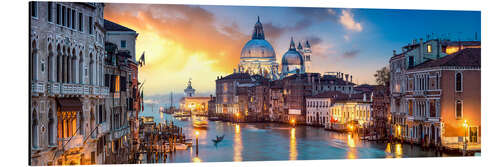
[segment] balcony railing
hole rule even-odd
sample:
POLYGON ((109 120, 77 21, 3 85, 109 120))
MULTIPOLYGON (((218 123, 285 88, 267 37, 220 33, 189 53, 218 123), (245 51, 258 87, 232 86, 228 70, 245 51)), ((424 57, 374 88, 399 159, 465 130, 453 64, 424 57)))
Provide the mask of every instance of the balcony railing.
POLYGON ((31 86, 32 88, 32 92, 35 93, 45 93, 45 89, 46 91, 45 87, 46 87, 44 82, 34 81, 33 81, 31 86))
POLYGON ((50 95, 88 95, 105 96, 109 95, 109 89, 108 87, 98 86, 87 85, 83 84, 69 83, 47 82, 45 82, 33 81, 31 85, 31 92, 34 93, 47 93, 50 95))

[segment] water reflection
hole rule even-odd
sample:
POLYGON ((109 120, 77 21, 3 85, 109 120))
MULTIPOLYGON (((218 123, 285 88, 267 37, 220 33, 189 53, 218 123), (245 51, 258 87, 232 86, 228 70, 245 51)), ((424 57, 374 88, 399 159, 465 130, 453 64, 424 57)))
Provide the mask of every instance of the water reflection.
MULTIPOLYGON (((216 121, 208 121, 208 128, 202 129, 194 128, 192 125, 194 118, 187 117, 182 119, 172 117, 170 114, 164 114, 162 119, 161 113, 157 112, 158 107, 153 110, 149 108, 139 114, 142 116, 155 116, 154 120, 158 123, 167 121, 183 127, 183 132, 189 140, 191 138, 194 145, 186 150, 179 150, 167 156, 167 162, 220 162, 243 161, 276 160, 310 160, 333 159, 360 158, 374 158, 415 157, 433 157, 437 154, 432 151, 424 150, 417 146, 413 147, 407 144, 392 144, 372 142, 362 142, 357 134, 342 133, 326 131, 322 128, 299 126, 292 128, 288 125, 268 123, 253 124, 242 123, 238 124, 216 121), (225 134, 225 139, 216 146, 213 145, 212 139, 225 134), (196 131, 199 131, 199 153, 196 157, 195 137, 196 131)), ((146 155, 141 155, 144 162, 146 158, 146 155)))
POLYGON ((403 156, 403 148, 402 144, 398 143, 395 144, 387 143, 386 149, 385 150, 386 154, 386 158, 391 158, 395 157, 398 158, 402 158, 403 156), (393 148, 395 149, 392 149, 393 148))
POLYGON ((203 161, 198 157, 195 157, 192 159, 192 162, 198 163, 203 161))
POLYGON ((347 139, 347 144, 349 148, 348 147, 347 158, 350 159, 356 159, 357 157, 357 151, 355 141, 353 136, 351 135, 353 134, 348 134, 347 139))
POLYGON ((233 160, 236 162, 242 161, 242 153, 243 147, 241 139, 240 129, 240 125, 238 124, 235 125, 234 143, 234 156, 233 160))
POLYGON ((290 132, 290 149, 289 153, 290 151, 289 159, 292 160, 297 160, 297 154, 298 156, 296 145, 296 138, 295 133, 296 129, 294 128, 292 128, 290 132))

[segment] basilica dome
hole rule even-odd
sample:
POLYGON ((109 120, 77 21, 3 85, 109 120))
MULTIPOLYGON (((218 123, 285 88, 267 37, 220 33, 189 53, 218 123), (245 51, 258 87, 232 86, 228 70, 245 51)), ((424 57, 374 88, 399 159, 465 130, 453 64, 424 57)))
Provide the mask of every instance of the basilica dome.
POLYGON ((304 63, 301 53, 296 50, 289 50, 283 55, 282 60, 282 65, 304 65, 304 63))
POLYGON ((263 29, 263 27, 260 21, 259 17, 254 27, 254 31, 252 35, 252 39, 247 42, 243 48, 241 52, 241 57, 239 57, 243 59, 254 58, 268 58, 274 60, 275 60, 275 53, 273 48, 271 44, 266 40, 265 39, 265 35, 263 29))
POLYGON ((241 52, 241 58, 266 58, 275 59, 275 54, 274 50, 272 46, 269 42, 264 39, 252 39, 246 43, 241 52))
POLYGON ((304 65, 304 60, 301 53, 295 49, 295 44, 292 37, 290 44, 290 47, 288 51, 282 56, 282 63, 281 61, 282 69, 282 75, 285 76, 295 73, 303 73, 305 72, 304 65))

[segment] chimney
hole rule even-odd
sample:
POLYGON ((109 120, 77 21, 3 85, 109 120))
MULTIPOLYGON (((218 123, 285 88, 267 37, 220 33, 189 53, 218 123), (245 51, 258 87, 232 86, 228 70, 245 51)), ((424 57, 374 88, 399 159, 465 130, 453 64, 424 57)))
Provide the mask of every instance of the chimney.
POLYGON ((366 95, 367 94, 363 93, 363 102, 366 102, 366 95))
POLYGON ((393 50, 393 54, 395 57, 396 53, 396 50, 393 50))
POLYGON ((352 74, 350 77, 350 82, 352 82, 352 74))
POLYGON ((349 79, 349 74, 345 74, 345 81, 348 81, 349 79))

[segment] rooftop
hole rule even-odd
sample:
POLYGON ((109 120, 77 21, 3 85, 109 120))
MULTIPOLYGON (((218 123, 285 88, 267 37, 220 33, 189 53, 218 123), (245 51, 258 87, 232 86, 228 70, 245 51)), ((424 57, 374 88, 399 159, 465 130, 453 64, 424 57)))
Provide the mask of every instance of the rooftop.
POLYGON ((411 70, 427 68, 436 67, 458 67, 456 66, 463 67, 480 67, 481 65, 481 48, 467 48, 455 53, 448 56, 443 57, 439 59, 433 60, 429 60, 410 69, 411 70))
POLYGON ((124 31, 137 32, 131 29, 118 24, 108 20, 104 19, 104 29, 107 31, 124 31))

